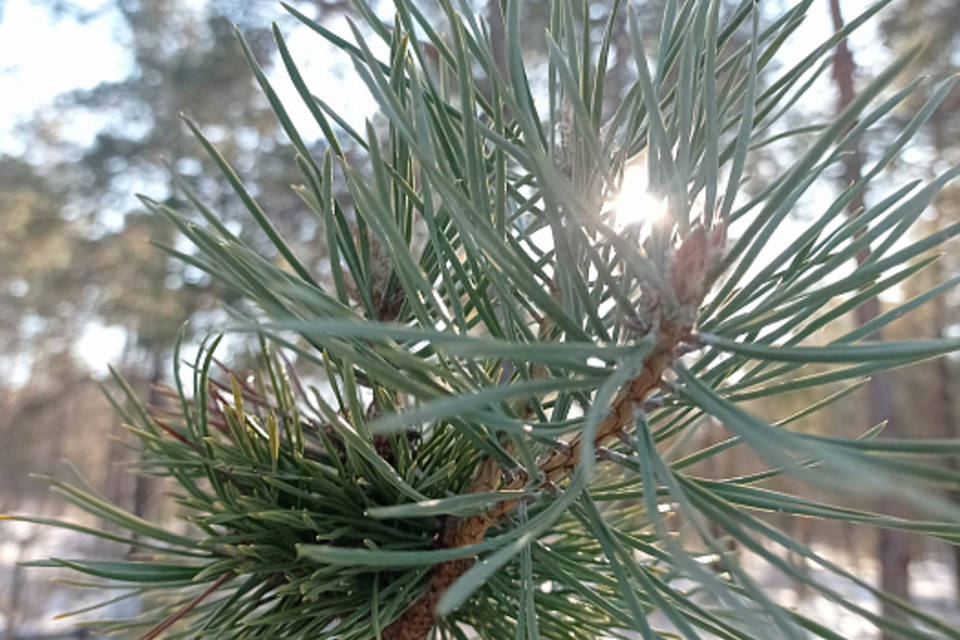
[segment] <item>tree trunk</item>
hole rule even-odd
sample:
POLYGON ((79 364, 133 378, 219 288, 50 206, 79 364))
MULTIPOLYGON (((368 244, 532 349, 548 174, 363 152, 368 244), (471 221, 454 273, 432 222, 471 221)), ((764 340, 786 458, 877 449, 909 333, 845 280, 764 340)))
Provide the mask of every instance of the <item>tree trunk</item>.
MULTIPOLYGON (((954 438, 959 436, 954 417, 953 404, 954 399, 951 390, 951 384, 953 384, 953 372, 949 359, 944 357, 938 360, 938 372, 937 381, 942 411, 942 423, 945 437, 954 438)), ((960 594, 960 545, 950 545, 954 561, 954 575, 955 593, 960 594)), ((951 496, 954 503, 960 505, 960 491, 952 491, 951 496)), ((957 468, 955 461, 951 460, 953 468, 957 468)), ((940 324, 941 329, 947 324, 940 324)), ((938 315, 938 322, 942 320, 938 315)))
MULTIPOLYGON (((142 474, 136 474, 135 479, 134 501, 133 510, 134 514, 140 517, 146 517, 149 511, 154 480, 142 474)), ((158 385, 162 382, 164 357, 161 350, 156 350, 152 355, 150 383, 150 388, 148 394, 148 406, 155 407, 162 406, 163 398, 158 391, 158 385)))
MULTIPOLYGON (((880 563, 880 588, 905 600, 909 599, 909 566, 910 560, 909 537, 904 532, 881 529, 878 536, 877 557, 880 563)), ((867 395, 869 403, 867 428, 887 420, 885 435, 893 438, 902 437, 902 430, 894 414, 893 399, 893 387, 889 373, 881 372, 873 376, 868 385, 867 395)), ((837 109, 838 113, 847 107, 855 98, 854 81, 856 65, 845 39, 837 44, 833 60, 832 74, 838 91, 837 109)), ((858 181, 862 178, 863 156, 858 140, 854 140, 844 159, 844 181, 847 186, 858 181)), ((880 307, 878 298, 871 298, 857 308, 855 315, 858 326, 863 325, 879 315, 880 307)), ((829 0, 832 22, 836 31, 844 27, 839 0, 829 0)), ((864 198, 862 192, 848 205, 848 213, 851 217, 860 215, 864 209, 864 198)), ((902 504, 885 504, 879 506, 883 512, 898 516, 906 515, 902 504)), ((882 614, 887 617, 901 617, 899 610, 883 603, 882 614)), ((870 249, 865 247, 856 258, 860 264, 868 258, 870 249)), ((879 331, 868 338, 876 340, 882 338, 879 331)), ((882 640, 895 640, 891 635, 885 633, 882 640)))
MULTIPOLYGON (((937 417, 938 435, 944 438, 957 438, 960 434, 957 429, 953 391, 954 379, 954 371, 950 358, 944 357, 936 360, 937 374, 935 379, 938 413, 937 417)), ((947 338, 947 329, 953 322, 945 296, 938 296, 934 301, 934 329, 938 338, 947 338)), ((949 545, 954 561, 954 576, 955 592, 960 594, 960 545, 949 545)), ((951 491, 950 497, 955 504, 960 504, 960 490, 951 491)), ((951 468, 958 469, 956 459, 951 457, 948 462, 951 468)), ((939 277, 944 266, 938 263, 935 267, 939 277)))

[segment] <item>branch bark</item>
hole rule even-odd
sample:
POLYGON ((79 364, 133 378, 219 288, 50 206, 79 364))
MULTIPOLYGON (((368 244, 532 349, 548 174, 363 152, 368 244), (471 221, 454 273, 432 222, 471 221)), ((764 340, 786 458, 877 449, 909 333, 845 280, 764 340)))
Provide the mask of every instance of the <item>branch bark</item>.
MULTIPOLYGON (((909 538, 905 532, 879 529, 877 554, 881 569, 880 588, 905 600, 909 600, 909 565, 910 561, 909 538)), ((868 384, 868 427, 887 421, 886 433, 894 438, 903 436, 901 426, 895 418, 893 403, 893 386, 889 372, 881 372, 874 375, 868 384)), ((832 60, 832 75, 838 91, 837 112, 842 112, 855 98, 854 80, 857 66, 845 38, 838 43, 832 60)), ((844 159, 844 185, 852 184, 862 179, 863 155, 859 141, 855 139, 844 159)), ((872 297, 856 308, 855 317, 858 326, 862 326, 880 314, 880 304, 878 298, 872 297)), ((836 31, 842 29, 844 24, 839 0, 829 0, 832 23, 836 31)), ((862 214, 865 208, 864 194, 860 192, 848 205, 848 214, 851 218, 862 214)), ((882 614, 886 617, 901 617, 900 610, 884 602, 882 614)), ((902 505, 885 505, 887 511, 894 515, 904 516, 902 505)), ((865 247, 857 256, 858 263, 862 263, 870 256, 870 247, 865 247)), ((895 640, 892 636, 884 633, 883 640, 895 640)), ((878 331, 872 338, 879 339, 882 332, 878 331)))
MULTIPOLYGON (((635 423, 635 408, 660 386, 663 376, 675 358, 676 350, 691 334, 698 309, 708 286, 709 277, 719 265, 727 230, 721 225, 709 231, 700 226, 691 232, 680 247, 669 256, 666 280, 678 304, 674 307, 659 306, 654 345, 644 359, 640 373, 619 390, 606 417, 598 425, 594 444, 598 447, 617 438, 635 423)), ((436 606, 441 596, 475 562, 470 557, 439 563, 433 570, 427 590, 403 615, 384 629, 381 635, 383 640, 425 640, 436 622, 436 606)), ((465 518, 449 517, 445 522, 437 545, 441 548, 457 548, 481 542, 489 529, 516 508, 518 500, 507 500, 499 503, 485 513, 465 518)), ((538 464, 545 485, 562 479, 574 471, 580 460, 584 442, 579 434, 567 445, 553 450, 538 464)), ((479 465, 469 492, 474 493, 502 489, 521 489, 528 480, 520 476, 506 481, 495 460, 487 459, 479 465)))

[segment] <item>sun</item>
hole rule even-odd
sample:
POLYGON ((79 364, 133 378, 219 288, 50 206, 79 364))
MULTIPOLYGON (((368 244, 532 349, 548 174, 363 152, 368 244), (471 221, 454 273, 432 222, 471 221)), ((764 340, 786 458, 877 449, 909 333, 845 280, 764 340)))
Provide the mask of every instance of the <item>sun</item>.
POLYGON ((620 190, 607 199, 604 205, 604 210, 613 212, 612 226, 619 232, 631 227, 650 227, 667 214, 667 204, 665 199, 649 191, 648 184, 646 163, 642 160, 631 162, 624 170, 620 190))

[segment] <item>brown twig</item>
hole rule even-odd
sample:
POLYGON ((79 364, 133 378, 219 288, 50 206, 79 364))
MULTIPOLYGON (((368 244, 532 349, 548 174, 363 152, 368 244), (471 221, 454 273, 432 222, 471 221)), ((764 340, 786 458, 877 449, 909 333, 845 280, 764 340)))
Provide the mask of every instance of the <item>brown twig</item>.
MULTIPOLYGON (((663 375, 676 357, 677 348, 690 340, 698 310, 714 271, 720 263, 726 236, 726 226, 721 224, 710 230, 700 227, 694 229, 670 256, 666 281, 671 287, 676 306, 669 308, 659 305, 654 346, 644 359, 640 373, 628 382, 617 394, 606 417, 598 425, 594 442, 595 448, 619 437, 634 423, 636 406, 642 404, 652 392, 660 388, 663 375)), ((383 640, 425 640, 436 622, 436 606, 443 593, 474 563, 470 557, 440 563, 434 567, 427 590, 404 614, 384 629, 381 635, 383 640)), ((438 543, 439 548, 457 548, 481 542, 490 528, 514 509, 519 500, 502 501, 484 513, 464 518, 449 517, 445 522, 438 543)), ((573 472, 580 460, 583 444, 580 434, 565 446, 553 449, 539 465, 545 487, 573 472)), ((520 489, 526 481, 526 477, 504 482, 502 472, 495 460, 487 459, 479 465, 469 492, 474 493, 502 489, 520 489)))
POLYGON ((235 574, 231 572, 227 572, 219 578, 207 589, 201 594, 186 604, 180 609, 169 616, 156 626, 140 638, 140 640, 153 640, 196 607, 211 594, 232 578, 235 574))

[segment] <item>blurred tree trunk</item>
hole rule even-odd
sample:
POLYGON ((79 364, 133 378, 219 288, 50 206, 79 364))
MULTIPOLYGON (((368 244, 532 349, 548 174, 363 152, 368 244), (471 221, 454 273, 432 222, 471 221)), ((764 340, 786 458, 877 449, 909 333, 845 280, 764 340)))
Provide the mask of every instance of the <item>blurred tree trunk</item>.
MULTIPOLYGON (((909 537, 903 532, 880 529, 878 534, 877 557, 880 564, 880 588, 905 600, 909 599, 909 566, 910 560, 909 537)), ((887 421, 885 435, 893 438, 902 437, 902 430, 894 414, 893 399, 893 387, 889 373, 881 372, 872 377, 867 387, 869 427, 887 421)), ((833 59, 832 75, 837 88, 837 113, 842 112, 855 98, 854 79, 857 67, 846 41, 846 39, 837 44, 833 59)), ((844 173, 843 178, 845 186, 859 181, 862 177, 863 157, 858 140, 854 140, 844 158, 844 173)), ((857 326, 862 326, 880 314, 879 298, 873 297, 857 307, 855 314, 857 326)), ((841 30, 844 25, 839 0, 829 0, 832 21, 835 30, 841 30)), ((862 192, 848 205, 848 215, 853 216, 861 215, 865 207, 864 196, 862 192)), ((903 504, 882 505, 883 511, 892 515, 903 516, 903 504)), ((883 604, 883 616, 900 617, 899 611, 889 605, 883 604)), ((868 258, 870 250, 866 247, 856 258, 860 264, 868 258)), ((882 339, 879 331, 866 338, 876 340, 882 339)), ((884 633, 883 640, 894 640, 892 636, 884 633)))
MULTIPOLYGON (((957 438, 960 434, 956 421, 954 389, 955 384, 953 363, 949 357, 936 359, 936 374, 933 382, 937 409, 935 416, 937 435, 944 438, 957 438)), ((936 337, 944 339, 949 337, 948 327, 956 321, 946 294, 933 299, 933 332, 936 337)), ((956 593, 960 594, 960 545, 949 545, 954 561, 954 583, 956 593)), ((936 282, 943 282, 948 278, 949 265, 945 265, 942 261, 938 261, 932 266, 936 282)), ((939 201, 935 204, 937 213, 936 225, 941 228, 946 221, 944 220, 946 207, 939 201)), ((951 492, 950 497, 955 504, 960 504, 960 488, 951 492)), ((959 468, 955 458, 950 458, 947 462, 955 469, 959 468)), ((935 122, 934 131, 938 134, 942 134, 935 122)))
MULTIPOLYGON (((935 381, 938 399, 939 413, 938 419, 940 432, 944 438, 957 438, 960 434, 957 428, 954 407, 954 398, 952 389, 954 384, 953 368, 950 358, 943 357, 936 360, 937 372, 935 381)), ((945 296, 939 296, 935 299, 934 318, 937 338, 947 338, 947 329, 951 323, 951 315, 945 296)), ((955 591, 960 595, 960 546, 951 544, 951 549, 954 559, 954 573, 955 591)), ((954 503, 960 504, 960 490, 954 490, 951 496, 954 503)), ((953 468, 957 467, 955 460, 951 459, 953 468)))
MULTIPOLYGON (((151 372, 149 381, 148 406, 153 407, 162 407, 164 400, 158 389, 163 379, 163 372, 165 357, 162 350, 158 349, 151 354, 151 372)), ((154 481, 149 477, 143 474, 137 474, 134 495, 133 513, 141 517, 148 517, 150 505, 154 481)))
POLYGON ((4 611, 5 625, 4 640, 17 640, 17 630, 21 617, 20 612, 22 604, 23 585, 24 579, 23 573, 24 569, 21 563, 26 558, 30 540, 20 542, 18 546, 18 557, 12 568, 12 573, 9 583, 9 593, 4 611))

